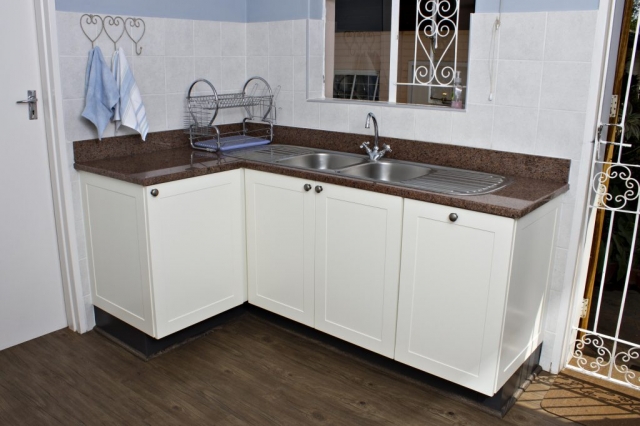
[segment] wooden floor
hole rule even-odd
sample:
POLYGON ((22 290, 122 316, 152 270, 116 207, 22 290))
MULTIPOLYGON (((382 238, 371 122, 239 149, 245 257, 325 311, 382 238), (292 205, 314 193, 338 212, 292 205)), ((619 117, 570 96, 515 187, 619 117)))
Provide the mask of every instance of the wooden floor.
POLYGON ((147 362, 143 361, 94 332, 79 335, 65 329, 0 352, 0 425, 150 424, 265 425, 274 424, 299 425, 326 424, 353 425, 395 424, 400 425, 546 425, 571 423, 541 410, 538 403, 544 395, 534 384, 502 421, 466 403, 450 398, 424 384, 362 361, 355 357, 277 326, 251 313, 246 313, 201 338, 147 362))

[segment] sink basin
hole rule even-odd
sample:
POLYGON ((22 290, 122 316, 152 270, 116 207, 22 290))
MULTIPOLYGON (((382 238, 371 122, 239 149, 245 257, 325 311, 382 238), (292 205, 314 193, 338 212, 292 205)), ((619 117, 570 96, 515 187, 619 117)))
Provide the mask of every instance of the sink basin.
POLYGON ((283 159, 278 161, 279 164, 296 167, 320 170, 333 170, 340 169, 366 162, 366 159, 351 156, 332 153, 324 153, 320 152, 283 159))
POLYGON ((424 176, 430 173, 431 169, 428 167, 410 164, 385 162, 376 162, 357 165, 339 171, 339 173, 355 177, 390 182, 400 182, 409 180, 424 176))

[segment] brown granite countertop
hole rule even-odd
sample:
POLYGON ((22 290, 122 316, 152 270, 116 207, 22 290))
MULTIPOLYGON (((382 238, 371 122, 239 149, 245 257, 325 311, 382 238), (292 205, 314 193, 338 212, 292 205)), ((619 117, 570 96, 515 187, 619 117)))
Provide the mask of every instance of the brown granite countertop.
MULTIPOLYGON (((192 150, 189 146, 183 146, 178 148, 167 146, 163 149, 153 152, 135 152, 125 156, 79 161, 77 156, 75 166, 77 170, 89 172, 145 186, 150 186, 181 179, 240 168, 244 168, 285 175, 329 184, 333 184, 388 194, 402 197, 497 215, 516 219, 525 215, 568 190, 569 186, 565 178, 556 180, 539 178, 548 176, 542 173, 534 177, 508 175, 512 178, 512 183, 503 189, 485 195, 455 196, 435 193, 383 183, 373 182, 327 173, 296 169, 282 166, 235 159, 221 155, 192 150)), ((336 146, 323 148, 337 150, 336 146)))

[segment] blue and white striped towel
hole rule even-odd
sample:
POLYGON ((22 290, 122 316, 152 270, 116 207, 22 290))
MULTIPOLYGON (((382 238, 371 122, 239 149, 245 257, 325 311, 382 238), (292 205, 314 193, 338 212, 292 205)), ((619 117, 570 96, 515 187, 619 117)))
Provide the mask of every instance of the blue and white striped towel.
POLYGON ((112 65, 112 69, 119 89, 120 99, 116 106, 113 120, 116 122, 116 131, 121 124, 139 132, 144 142, 148 131, 148 126, 145 108, 143 104, 140 92, 121 47, 114 53, 112 65))

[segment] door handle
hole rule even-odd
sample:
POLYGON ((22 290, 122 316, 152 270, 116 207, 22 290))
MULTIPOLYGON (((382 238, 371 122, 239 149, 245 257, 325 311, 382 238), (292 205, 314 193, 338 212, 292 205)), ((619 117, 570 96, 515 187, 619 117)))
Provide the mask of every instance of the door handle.
POLYGON ((28 90, 26 95, 28 95, 26 100, 17 101, 16 104, 28 104, 28 111, 30 120, 37 120, 37 101, 36 90, 28 90))

